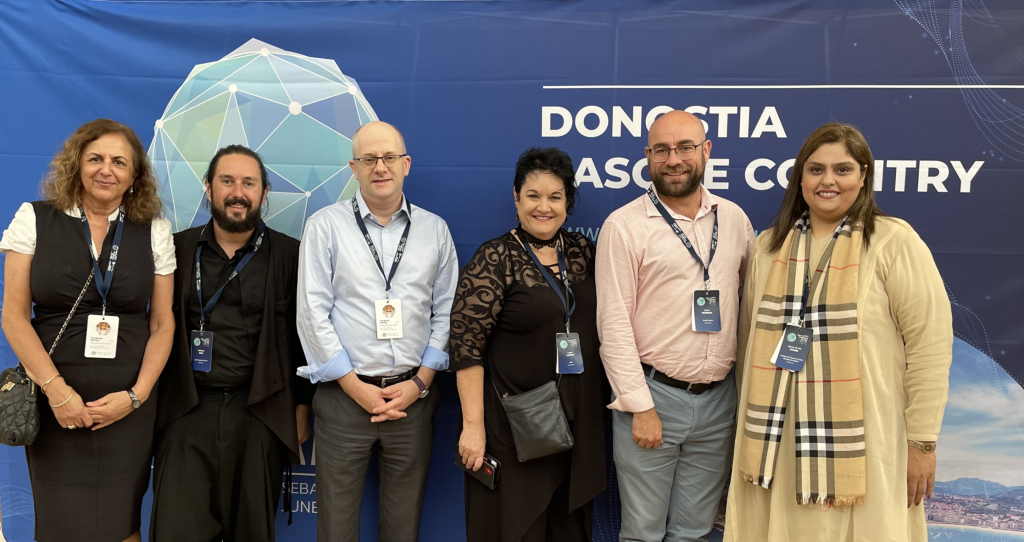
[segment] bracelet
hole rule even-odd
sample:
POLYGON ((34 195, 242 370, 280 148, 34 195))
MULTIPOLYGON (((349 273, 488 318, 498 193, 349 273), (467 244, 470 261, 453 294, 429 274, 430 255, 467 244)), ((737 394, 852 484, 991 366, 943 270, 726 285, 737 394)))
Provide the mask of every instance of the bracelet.
POLYGON ((52 381, 57 378, 63 378, 59 373, 49 379, 40 386, 43 390, 45 393, 46 386, 52 381))
POLYGON ((52 408, 57 408, 62 406, 68 402, 70 401, 70 400, 74 395, 74 391, 72 391, 72 392, 64 401, 59 404, 55 405, 52 404, 48 405, 52 408))

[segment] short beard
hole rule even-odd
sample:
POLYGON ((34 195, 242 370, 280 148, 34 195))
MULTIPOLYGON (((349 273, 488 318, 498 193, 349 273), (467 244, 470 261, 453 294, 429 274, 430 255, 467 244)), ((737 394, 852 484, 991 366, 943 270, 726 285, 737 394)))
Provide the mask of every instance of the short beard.
POLYGON ((240 198, 236 198, 225 201, 223 206, 219 206, 216 202, 211 202, 210 209, 211 215, 218 226, 227 233, 242 233, 255 230, 258 225, 261 218, 261 214, 260 207, 253 209, 250 203, 240 198), (231 217, 227 212, 226 207, 235 203, 243 203, 250 207, 245 215, 241 220, 237 220, 231 217))
POLYGON ((690 170, 690 175, 684 184, 680 185, 670 185, 664 180, 664 176, 656 170, 656 164, 651 164, 649 168, 649 173, 659 195, 664 197, 683 198, 690 196, 698 191, 702 183, 706 162, 702 157, 701 163, 690 170))

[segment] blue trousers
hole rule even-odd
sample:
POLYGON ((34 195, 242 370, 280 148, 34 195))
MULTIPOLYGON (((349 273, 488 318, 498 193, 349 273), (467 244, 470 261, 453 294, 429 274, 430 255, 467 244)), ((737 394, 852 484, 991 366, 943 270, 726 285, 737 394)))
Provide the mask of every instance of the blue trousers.
POLYGON ((662 422, 663 444, 656 449, 644 449, 632 440, 632 413, 613 411, 613 447, 621 504, 621 519, 620 542, 655 542, 698 541, 711 531, 730 465, 735 423, 736 391, 733 376, 731 372, 725 381, 698 396, 647 378, 657 413, 662 422))

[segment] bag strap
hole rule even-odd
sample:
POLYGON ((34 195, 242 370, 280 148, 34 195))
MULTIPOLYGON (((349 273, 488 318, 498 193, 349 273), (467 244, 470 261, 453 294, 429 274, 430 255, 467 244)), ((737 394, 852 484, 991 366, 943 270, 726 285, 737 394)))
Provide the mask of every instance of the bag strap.
MULTIPOLYGON (((493 377, 489 379, 496 393, 500 399, 503 397, 496 385, 493 377)), ((558 374, 555 380, 556 384, 556 389, 559 388, 562 375, 558 374)))
POLYGON ((77 299, 55 339, 47 355, 52 355, 67 326, 75 313, 94 276, 95 270, 92 270, 77 299))
MULTIPOLYGON (((93 278, 95 272, 93 269, 90 273, 78 297, 56 337, 48 353, 51 357, 55 349, 66 328, 76 311, 93 278)), ((23 364, 19 362, 16 368, 17 372, 25 372, 23 364)))

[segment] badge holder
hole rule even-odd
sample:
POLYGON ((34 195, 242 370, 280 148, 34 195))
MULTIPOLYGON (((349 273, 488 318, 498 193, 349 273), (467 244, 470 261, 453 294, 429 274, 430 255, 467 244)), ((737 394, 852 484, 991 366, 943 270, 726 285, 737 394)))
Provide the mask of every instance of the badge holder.
POLYGON ((578 333, 570 332, 569 323, 567 319, 566 326, 566 333, 562 333, 556 334, 555 341, 556 345, 556 373, 561 375, 568 374, 580 374, 584 372, 584 363, 582 355, 580 340, 578 333))
POLYGON ((105 316, 105 304, 101 315, 89 315, 88 317, 84 356, 88 358, 107 359, 112 359, 116 357, 118 331, 119 327, 119 316, 105 316))
POLYGON ((813 330, 793 324, 786 324, 782 336, 771 358, 773 364, 778 367, 793 372, 800 372, 804 367, 813 343, 813 330))
POLYGON ((377 337, 380 340, 401 339, 403 336, 403 321, 401 299, 392 299, 388 292, 385 300, 375 300, 375 313, 377 337))
POLYGON ((721 315, 721 300, 719 290, 709 290, 707 282, 703 291, 694 291, 691 315, 692 331, 697 332, 720 332, 722 328, 721 315))

